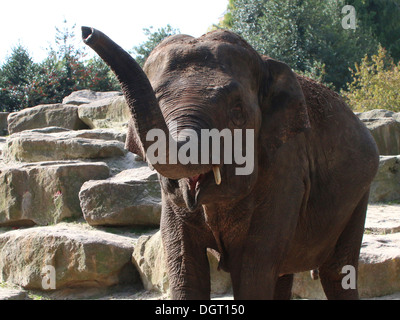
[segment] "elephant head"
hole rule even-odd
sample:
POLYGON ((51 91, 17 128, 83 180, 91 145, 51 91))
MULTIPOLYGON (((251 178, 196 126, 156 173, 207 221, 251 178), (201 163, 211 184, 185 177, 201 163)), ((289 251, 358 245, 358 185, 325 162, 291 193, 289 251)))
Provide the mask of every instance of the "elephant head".
POLYGON ((149 56, 142 70, 132 57, 101 32, 92 28, 82 27, 83 41, 96 51, 118 77, 132 115, 126 144, 128 149, 143 156, 161 176, 161 184, 175 202, 192 210, 212 202, 234 201, 243 198, 251 192, 257 180, 262 178, 261 172, 281 145, 310 126, 303 94, 295 75, 286 64, 260 55, 240 37, 232 32, 218 30, 196 38, 184 35, 171 36, 158 45, 149 56), (179 139, 181 132, 195 133, 198 146, 198 160, 185 163, 175 161, 172 152, 174 143, 177 153, 186 154, 185 146, 189 136, 179 139), (149 139, 149 132, 154 129, 166 135, 165 148, 158 150, 157 156, 166 159, 165 163, 153 161, 148 152, 153 150, 155 139, 149 139), (203 132, 214 129, 222 137, 218 148, 209 143, 209 148, 205 150, 203 132), (244 154, 254 160, 248 173, 238 175, 236 169, 244 164, 234 162, 244 154), (225 161, 221 156, 230 152, 233 162, 225 161), (228 141, 234 141, 232 149, 224 148, 228 141), (218 160, 212 157, 216 150, 220 151, 218 160), (199 159, 207 150, 210 158, 199 159), (253 135, 252 141, 246 139, 247 131, 253 135))

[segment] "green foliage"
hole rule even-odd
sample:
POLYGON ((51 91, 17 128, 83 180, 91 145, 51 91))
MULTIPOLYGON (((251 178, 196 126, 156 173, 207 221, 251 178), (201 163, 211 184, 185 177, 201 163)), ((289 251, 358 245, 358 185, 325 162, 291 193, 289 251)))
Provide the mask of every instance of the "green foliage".
POLYGON ((100 57, 97 56, 87 61, 86 62, 86 69, 87 73, 86 78, 86 88, 96 91, 116 91, 120 90, 120 85, 115 75, 108 66, 100 57))
POLYGON ((359 27, 355 30, 344 30, 341 24, 343 16, 341 12, 342 7, 346 4, 344 0, 331 1, 315 0, 287 0, 283 1, 271 0, 235 0, 230 4, 234 7, 228 10, 232 17, 232 30, 243 36, 257 51, 287 63, 295 70, 312 76, 327 83, 332 83, 335 89, 345 88, 346 83, 351 80, 351 75, 348 69, 363 57, 365 53, 373 53, 377 47, 377 43, 367 28, 359 27))
POLYGON ((169 24, 165 27, 160 28, 156 31, 152 31, 153 27, 143 29, 144 33, 148 39, 140 45, 133 48, 133 52, 136 56, 135 59, 142 68, 147 58, 150 54, 153 49, 163 40, 167 37, 173 35, 180 33, 179 29, 173 29, 169 24))
POLYGON ((232 13, 235 9, 236 6, 235 5, 236 0, 229 0, 229 1, 226 13, 225 13, 224 17, 216 27, 228 29, 231 29, 233 26, 233 22, 234 24, 232 13))
POLYGON ((353 81, 348 84, 348 91, 343 91, 342 94, 347 100, 351 108, 356 111, 365 111, 375 109, 384 109, 396 112, 400 112, 400 62, 396 65, 385 49, 380 47, 377 54, 371 57, 365 56, 360 65, 356 64, 354 70, 352 70, 353 81))
POLYGON ((35 76, 37 69, 30 56, 26 48, 25 48, 20 44, 13 48, 11 54, 7 59, 1 69, 0 76, 0 105, 1 111, 15 111, 29 104, 29 100, 28 95, 31 89, 30 83, 35 76))
POLYGON ((356 10, 358 19, 359 19, 363 26, 370 29, 375 39, 380 42, 381 45, 387 49, 389 54, 390 54, 396 63, 400 60, 400 4, 398 0, 346 0, 347 4, 353 5, 356 10))
POLYGON ((91 89, 95 91, 107 91, 120 89, 118 81, 107 65, 98 57, 85 61, 84 59, 86 55, 83 47, 77 46, 75 36, 75 24, 70 28, 65 20, 62 28, 56 28, 55 42, 56 48, 50 48, 47 58, 40 63, 34 63, 29 55, 28 51, 21 45, 13 48, 12 52, 0 69, 0 106, 2 110, 11 112, 41 104, 60 103, 64 97, 77 90, 86 89, 91 89))
POLYGON ((20 44, 12 49, 12 53, 7 62, 2 69, 1 76, 5 78, 11 84, 16 85, 20 83, 27 83, 28 78, 31 76, 30 72, 32 68, 33 62, 29 55, 28 50, 20 44))

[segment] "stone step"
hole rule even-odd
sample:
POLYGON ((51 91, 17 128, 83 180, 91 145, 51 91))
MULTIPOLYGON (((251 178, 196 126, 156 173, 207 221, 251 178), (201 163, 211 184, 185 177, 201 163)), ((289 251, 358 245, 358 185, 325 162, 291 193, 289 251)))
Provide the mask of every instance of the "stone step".
POLYGON ((51 290, 84 287, 88 288, 97 287, 108 287, 120 284, 128 284, 142 288, 137 271, 131 262, 131 258, 138 235, 133 233, 115 234, 92 228, 86 224, 70 223, 61 223, 53 226, 39 227, 0 232, 0 282, 11 283, 30 290, 51 290))
POLYGON ((45 225, 57 223, 67 218, 77 218, 82 217, 82 212, 79 200, 79 191, 84 182, 95 179, 104 179, 109 177, 109 168, 105 163, 101 162, 61 161, 53 161, 51 162, 42 162, 27 164, 13 164, 0 166, 0 226, 20 226, 45 225))
POLYGON ((80 202, 84 217, 88 224, 94 226, 102 225, 117 226, 137 225, 159 227, 161 212, 161 196, 160 185, 155 171, 151 171, 148 166, 143 164, 142 167, 122 171, 122 172, 105 180, 96 180, 85 182, 82 187, 79 194, 80 202))
POLYGON ((67 104, 46 104, 24 109, 20 111, 11 113, 8 116, 8 130, 10 135, 14 133, 32 129, 49 127, 54 126, 75 130, 86 129, 89 127, 78 117, 78 106, 67 104))
POLYGON ((40 132, 39 130, 27 130, 12 135, 7 138, 6 146, 3 151, 5 161, 10 162, 14 161, 27 162, 84 159, 99 159, 116 157, 126 155, 127 151, 124 144, 125 135, 121 133, 108 130, 99 130, 93 131, 89 130, 73 131, 67 131, 47 133, 40 132))

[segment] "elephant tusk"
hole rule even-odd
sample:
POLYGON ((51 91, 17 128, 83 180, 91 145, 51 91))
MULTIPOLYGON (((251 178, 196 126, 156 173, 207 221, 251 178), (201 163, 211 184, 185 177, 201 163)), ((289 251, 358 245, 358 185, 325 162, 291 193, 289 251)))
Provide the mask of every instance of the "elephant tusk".
POLYGON ((214 175, 215 181, 217 185, 220 185, 221 181, 221 176, 219 166, 215 165, 212 166, 212 167, 214 175))

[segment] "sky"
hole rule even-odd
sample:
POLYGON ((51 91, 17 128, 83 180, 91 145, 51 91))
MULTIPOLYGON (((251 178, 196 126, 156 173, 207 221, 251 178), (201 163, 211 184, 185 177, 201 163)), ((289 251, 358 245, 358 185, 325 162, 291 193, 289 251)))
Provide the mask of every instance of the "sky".
POLYGON ((5 61, 6 57, 10 55, 13 47, 22 44, 27 50, 35 62, 41 62, 47 55, 47 50, 50 45, 54 45, 54 41, 56 32, 55 27, 62 28, 66 19, 69 27, 76 25, 75 31, 78 41, 80 41, 80 26, 94 27, 106 34, 123 48, 129 50, 147 40, 142 29, 153 26, 155 30, 168 24, 184 33, 197 37, 205 33, 212 24, 216 24, 223 15, 228 5, 228 0, 95 0, 11 0, 1 2, 0 9, 0 66, 5 61))

